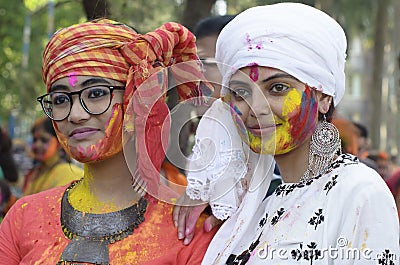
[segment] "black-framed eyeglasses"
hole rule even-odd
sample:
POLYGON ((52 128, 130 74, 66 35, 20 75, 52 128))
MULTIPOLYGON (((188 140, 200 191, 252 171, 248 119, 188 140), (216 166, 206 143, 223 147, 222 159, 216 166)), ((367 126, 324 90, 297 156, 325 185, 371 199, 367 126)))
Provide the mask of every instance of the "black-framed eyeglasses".
POLYGON ((124 86, 97 85, 95 86, 88 87, 78 91, 73 92, 55 91, 41 96, 37 98, 41 105, 46 115, 51 119, 55 121, 61 121, 67 118, 71 111, 73 102, 72 95, 78 95, 80 103, 86 112, 93 115, 98 115, 102 114, 108 110, 111 104, 114 90, 125 90, 124 86))

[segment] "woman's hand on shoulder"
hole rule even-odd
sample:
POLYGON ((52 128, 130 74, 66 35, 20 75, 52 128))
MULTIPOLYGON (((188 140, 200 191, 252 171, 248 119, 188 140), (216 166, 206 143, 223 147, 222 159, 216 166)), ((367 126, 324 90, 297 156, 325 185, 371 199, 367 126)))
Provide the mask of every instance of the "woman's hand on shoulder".
MULTIPOLYGON (((208 203, 200 200, 194 200, 185 194, 183 194, 179 199, 173 210, 173 220, 174 224, 178 229, 178 239, 183 240, 184 245, 189 245, 193 238, 195 232, 196 224, 201 215, 206 209, 209 206, 208 203)), ((213 228, 221 224, 223 222, 214 216, 210 215, 205 219, 204 224, 204 230, 207 232, 211 231, 213 228)))

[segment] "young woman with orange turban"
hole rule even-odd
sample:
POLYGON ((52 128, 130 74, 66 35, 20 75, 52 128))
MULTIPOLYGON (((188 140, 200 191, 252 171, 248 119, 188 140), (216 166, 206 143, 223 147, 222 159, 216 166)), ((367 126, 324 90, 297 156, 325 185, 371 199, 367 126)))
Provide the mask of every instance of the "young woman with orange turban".
POLYGON ((71 26, 56 32, 44 50, 43 59, 43 77, 48 93, 38 98, 47 116, 52 119, 59 141, 69 155, 84 164, 84 177, 79 181, 20 199, 9 212, 0 227, 0 264, 199 264, 214 233, 205 234, 200 226, 193 247, 186 247, 176 237, 177 231, 172 222, 172 203, 178 197, 166 186, 161 185, 159 170, 164 157, 169 127, 169 112, 165 100, 169 77, 171 75, 182 99, 192 98, 197 101, 203 100, 203 95, 211 94, 207 85, 199 81, 203 79, 196 55, 195 37, 186 29, 177 23, 167 23, 153 32, 141 36, 127 26, 117 22, 103 19, 71 26))

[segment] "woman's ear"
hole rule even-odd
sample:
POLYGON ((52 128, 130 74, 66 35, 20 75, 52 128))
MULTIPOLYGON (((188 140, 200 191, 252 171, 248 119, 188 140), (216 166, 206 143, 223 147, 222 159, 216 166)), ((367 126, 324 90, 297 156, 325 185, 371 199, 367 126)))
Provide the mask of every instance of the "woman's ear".
POLYGON ((317 96, 318 100, 318 109, 320 113, 325 114, 328 112, 330 107, 332 103, 332 96, 327 95, 320 92, 317 96))

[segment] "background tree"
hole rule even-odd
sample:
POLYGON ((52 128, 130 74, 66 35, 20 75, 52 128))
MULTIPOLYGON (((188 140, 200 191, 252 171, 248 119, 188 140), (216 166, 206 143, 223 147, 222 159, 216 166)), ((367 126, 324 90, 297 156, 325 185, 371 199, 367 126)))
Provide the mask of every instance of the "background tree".
POLYGON ((372 100, 372 119, 376 124, 371 129, 371 137, 373 148, 378 149, 380 146, 380 133, 383 116, 382 115, 382 83, 383 75, 384 53, 384 47, 386 44, 386 36, 388 33, 386 29, 388 20, 388 7, 390 0, 381 0, 379 4, 377 9, 375 21, 379 23, 374 23, 374 37, 373 56, 372 79, 372 86, 370 91, 372 100))
POLYGON ((212 8, 216 1, 217 0, 186 0, 185 3, 185 7, 182 18, 182 24, 185 25, 188 29, 193 30, 194 27, 199 20, 208 16, 210 16, 212 8))
POLYGON ((87 20, 91 20, 104 17, 111 17, 111 13, 109 8, 109 4, 107 0, 99 0, 95 1, 91 0, 83 0, 82 2, 84 10, 85 11, 87 20))

